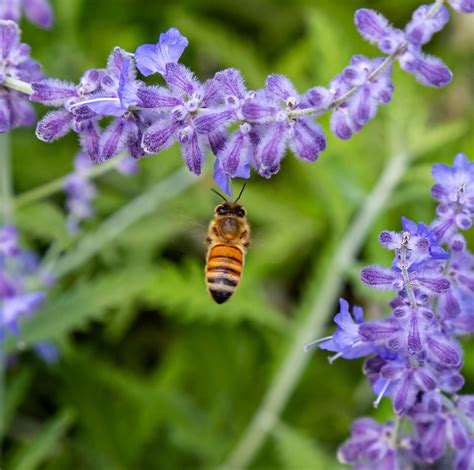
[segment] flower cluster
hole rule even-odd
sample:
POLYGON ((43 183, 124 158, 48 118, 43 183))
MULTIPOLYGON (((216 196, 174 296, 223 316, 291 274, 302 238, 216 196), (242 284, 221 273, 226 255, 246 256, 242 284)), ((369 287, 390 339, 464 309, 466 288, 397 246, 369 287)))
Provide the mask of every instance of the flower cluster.
POLYGON ((25 94, 2 85, 7 77, 24 81, 30 83, 41 79, 42 77, 39 64, 31 59, 29 46, 20 42, 20 32, 16 23, 9 20, 0 20, 0 133, 6 132, 13 128, 24 126, 31 126, 36 122, 34 111, 25 94))
MULTIPOLYGON (((252 166, 261 176, 268 178, 279 171, 282 159, 289 148, 301 161, 314 162, 326 147, 326 136, 314 118, 331 111, 331 130, 339 138, 348 139, 375 116, 378 106, 390 102, 394 87, 391 79, 392 63, 397 58, 404 70, 410 71, 423 84, 440 87, 450 82, 452 75, 448 68, 437 58, 425 55, 420 48, 448 22, 449 12, 441 1, 431 5, 424 5, 417 9, 404 31, 392 27, 384 17, 371 10, 358 10, 355 17, 356 25, 363 37, 376 44, 387 57, 371 59, 358 55, 352 57, 349 65, 331 81, 328 88, 316 86, 300 94, 286 76, 272 74, 267 78, 264 89, 248 91, 239 70, 225 69, 203 83, 199 82, 190 70, 178 62, 189 41, 174 27, 161 35, 157 43, 142 45, 132 54, 117 47, 110 55, 106 68, 87 70, 77 85, 52 79, 34 82, 31 100, 59 108, 47 114, 37 125, 37 137, 48 143, 62 137, 71 130, 79 134, 83 150, 96 162, 107 160, 123 150, 135 159, 160 152, 178 141, 184 161, 191 172, 200 175, 207 149, 215 155, 214 180, 229 195, 231 178, 249 178, 252 166), (158 75, 164 79, 166 86, 149 86, 137 78, 139 71, 143 76, 158 75), (104 130, 99 125, 99 121, 106 116, 113 119, 104 130)), ((463 12, 469 11, 470 1, 453 1, 453 7, 463 12)))
POLYGON ((391 302, 389 316, 381 320, 364 321, 362 309, 355 306, 351 315, 347 301, 341 299, 340 311, 334 318, 338 328, 334 335, 309 344, 337 353, 331 359, 342 357, 349 359, 367 356, 364 366, 364 371, 377 398, 374 403, 376 407, 383 397, 389 397, 399 418, 413 423, 411 434, 388 423, 382 426, 367 418, 355 421, 351 437, 340 449, 339 456, 342 462, 355 464, 356 468, 391 469, 402 468, 405 460, 429 464, 438 461, 450 448, 455 459, 454 469, 461 470, 474 468, 474 396, 457 395, 464 383, 460 370, 462 366, 462 349, 456 337, 474 333, 474 255, 468 251, 462 232, 471 226, 474 213, 474 163, 470 163, 464 154, 457 154, 452 167, 445 165, 434 165, 432 172, 436 182, 431 193, 439 202, 436 218, 429 226, 402 218, 402 232, 383 231, 378 238, 384 248, 394 251, 395 256, 391 267, 372 265, 361 270, 361 280, 371 288, 397 291, 391 302))
POLYGON ((48 0, 0 0, 0 19, 11 20, 18 23, 20 19, 22 12, 24 12, 25 16, 33 23, 43 28, 48 29, 52 27, 53 21, 53 13, 48 0))
POLYGON ((19 334, 19 320, 23 317, 32 315, 41 306, 46 294, 40 290, 30 290, 29 283, 37 276, 37 260, 32 253, 22 250, 18 244, 18 230, 12 225, 3 225, 0 229, 0 341, 4 338, 7 332, 14 334, 19 334))
MULTIPOLYGON (((66 196, 66 206, 68 214, 67 223, 67 227, 71 233, 77 233, 79 229, 79 225, 81 221, 91 218, 94 214, 93 201, 98 193, 95 185, 87 175, 93 166, 93 163, 85 152, 79 152, 74 159, 74 171, 65 178, 64 189, 66 196)), ((128 156, 119 161, 116 167, 118 171, 124 175, 130 175, 135 174, 138 170, 137 161, 128 156)))

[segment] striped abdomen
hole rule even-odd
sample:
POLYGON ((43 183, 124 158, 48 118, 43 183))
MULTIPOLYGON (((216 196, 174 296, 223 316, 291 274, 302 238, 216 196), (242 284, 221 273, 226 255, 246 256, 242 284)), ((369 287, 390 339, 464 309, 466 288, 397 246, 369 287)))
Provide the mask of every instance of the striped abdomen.
POLYGON ((234 292, 240 280, 243 264, 243 251, 239 246, 227 244, 215 244, 210 248, 207 261, 206 276, 207 286, 214 300, 219 304, 225 302, 234 292))

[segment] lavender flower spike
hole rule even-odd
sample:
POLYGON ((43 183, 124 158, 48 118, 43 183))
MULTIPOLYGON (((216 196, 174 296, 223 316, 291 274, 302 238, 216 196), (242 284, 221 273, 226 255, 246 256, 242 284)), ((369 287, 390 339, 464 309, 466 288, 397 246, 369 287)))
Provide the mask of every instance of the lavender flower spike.
MULTIPOLYGON (((349 463, 360 469, 396 469, 441 462, 439 467, 470 470, 474 462, 474 446, 472 436, 474 425, 474 397, 457 395, 465 383, 461 373, 463 352, 457 337, 474 332, 474 254, 468 251, 466 240, 459 231, 471 226, 474 215, 474 166, 464 154, 457 154, 452 167, 445 165, 434 165, 432 172, 436 182, 431 193, 440 202, 436 219, 428 226, 402 217, 402 232, 383 231, 378 238, 383 247, 394 251, 394 259, 390 267, 374 265, 361 269, 361 279, 369 287, 397 291, 388 306, 390 314, 381 320, 362 321, 361 313, 354 308, 354 321, 350 315, 348 302, 341 300, 340 311, 335 318, 338 328, 333 335, 307 345, 338 352, 330 360, 340 357, 349 359, 365 356, 364 371, 376 397, 373 403, 376 408, 384 396, 391 400, 395 414, 403 417, 408 426, 380 425, 367 418, 356 420, 353 425, 351 438, 341 446, 338 456, 341 463, 349 463)), ((382 38, 388 27, 380 16, 369 14, 361 16, 368 36, 382 38)))
POLYGON ((164 75, 167 63, 177 63, 183 52, 188 45, 188 40, 180 33, 178 29, 173 27, 164 33, 161 33, 157 44, 146 44, 138 47, 135 52, 135 58, 138 70, 145 76, 148 76, 157 73, 164 75))

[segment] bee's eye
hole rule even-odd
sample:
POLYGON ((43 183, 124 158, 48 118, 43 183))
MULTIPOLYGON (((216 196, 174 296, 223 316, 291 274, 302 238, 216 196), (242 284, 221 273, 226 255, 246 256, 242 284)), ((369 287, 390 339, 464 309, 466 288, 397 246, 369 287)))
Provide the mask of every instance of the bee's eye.
POLYGON ((238 210, 237 208, 236 215, 239 217, 245 217, 246 213, 244 209, 243 208, 239 208, 238 210))
POLYGON ((222 206, 218 206, 216 209, 216 213, 219 214, 225 214, 227 211, 226 207, 222 206))

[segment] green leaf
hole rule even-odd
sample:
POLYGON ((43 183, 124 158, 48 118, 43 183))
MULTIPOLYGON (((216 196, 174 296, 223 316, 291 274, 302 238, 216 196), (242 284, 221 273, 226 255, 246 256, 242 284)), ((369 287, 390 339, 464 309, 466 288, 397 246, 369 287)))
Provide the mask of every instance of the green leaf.
POLYGON ((0 406, 2 410, 0 414, 2 418, 1 430, 5 435, 8 430, 13 417, 19 405, 23 400, 31 384, 33 377, 32 369, 27 368, 23 368, 7 382, 5 389, 0 392, 1 399, 0 400, 0 406))
MULTIPOLYGON (((137 268, 129 267, 120 272, 107 275, 101 275, 99 279, 95 279, 80 282, 57 297, 47 301, 46 305, 36 314, 22 325, 20 340, 23 346, 28 347, 40 341, 55 339, 60 337, 66 333, 84 326, 90 319, 104 316, 108 309, 121 304, 127 300, 138 296, 152 277, 152 269, 141 266, 137 268)), ((9 337, 5 344, 6 352, 14 351, 17 338, 9 337)))
POLYGON ((31 441, 24 444, 17 451, 9 463, 6 469, 23 470, 33 470, 38 468, 55 450, 60 444, 61 440, 72 424, 74 420, 73 413, 69 410, 65 410, 51 420, 38 432, 32 437, 31 441))
POLYGON ((64 245, 70 238, 66 228, 66 223, 64 215, 58 207, 50 202, 41 202, 22 207, 16 212, 16 221, 20 229, 25 232, 38 237, 49 241, 54 240, 64 245))

